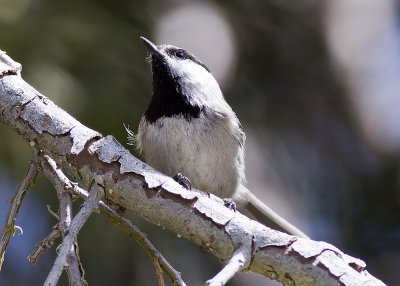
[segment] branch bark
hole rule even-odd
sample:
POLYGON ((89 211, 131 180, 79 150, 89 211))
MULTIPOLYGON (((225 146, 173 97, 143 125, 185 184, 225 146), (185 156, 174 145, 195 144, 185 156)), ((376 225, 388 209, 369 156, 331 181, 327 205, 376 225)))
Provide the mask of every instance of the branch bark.
POLYGON ((218 274, 214 277, 206 282, 206 286, 218 286, 225 285, 229 280, 246 266, 245 264, 247 261, 247 265, 251 260, 251 254, 249 250, 252 249, 245 246, 242 246, 234 252, 231 258, 228 262, 218 274))
POLYGON ((244 253, 250 253, 249 257, 243 256, 246 260, 235 266, 237 270, 241 269, 241 263, 245 266, 245 270, 257 272, 288 285, 384 285, 381 281, 370 275, 365 269, 365 262, 347 255, 335 247, 327 243, 314 241, 284 234, 267 227, 225 207, 223 201, 216 196, 195 190, 189 191, 183 188, 172 179, 160 173, 136 158, 111 136, 104 137, 99 133, 86 127, 33 88, 19 76, 20 68, 9 58, 2 59, 6 54, 0 54, 0 121, 13 129, 25 139, 55 160, 60 167, 84 188, 88 189, 93 181, 101 182, 107 199, 117 204, 157 225, 161 225, 201 246, 227 262, 239 248, 248 248, 244 253))
MULTIPOLYGON (((55 187, 60 204, 59 211, 59 228, 61 232, 63 239, 64 244, 66 233, 66 229, 70 227, 73 216, 73 211, 72 196, 60 182, 53 182, 54 187, 55 187)), ((79 250, 78 243, 79 242, 75 241, 66 257, 67 267, 66 266, 69 279, 71 285, 78 286, 83 286, 88 284, 84 278, 84 272, 79 256, 79 250)), ((46 176, 48 176, 46 166, 44 160, 51 168, 56 169, 56 164, 48 156, 40 154, 38 157, 38 161, 37 164, 40 164, 46 176)))
MULTIPOLYGON (((172 267, 166 259, 154 246, 149 240, 144 233, 143 233, 127 219, 123 217, 105 203, 103 201, 99 201, 99 207, 101 211, 107 215, 123 229, 136 239, 149 255, 154 264, 161 268, 171 279, 176 286, 186 286, 185 282, 182 279, 181 274, 172 267)), ((60 169, 57 169, 56 163, 49 157, 47 155, 39 154, 38 158, 41 167, 45 175, 53 184, 59 193, 67 192, 71 195, 79 197, 84 200, 86 200, 90 194, 69 180, 60 169)))
POLYGON ((66 229, 66 233, 63 237, 63 241, 57 257, 55 262, 48 276, 43 285, 50 286, 56 286, 59 279, 64 268, 69 266, 69 264, 66 257, 71 256, 71 252, 75 253, 75 245, 77 236, 80 230, 89 217, 98 206, 99 200, 103 197, 103 193, 101 189, 97 184, 93 184, 91 188, 90 194, 88 198, 85 202, 80 210, 77 214, 72 220, 69 225, 66 229))
POLYGON ((38 169, 35 161, 32 161, 26 175, 25 176, 13 197, 10 201, 10 207, 7 216, 5 224, 0 237, 0 272, 1 270, 4 259, 5 252, 9 242, 11 235, 15 234, 16 229, 19 229, 22 235, 22 229, 15 224, 16 222, 17 215, 23 199, 29 186, 33 185, 38 169))

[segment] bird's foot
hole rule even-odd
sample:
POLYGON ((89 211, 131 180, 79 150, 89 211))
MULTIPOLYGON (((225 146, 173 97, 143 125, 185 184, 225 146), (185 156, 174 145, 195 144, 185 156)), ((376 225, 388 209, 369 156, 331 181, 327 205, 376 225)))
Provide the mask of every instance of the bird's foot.
POLYGON ((236 211, 236 205, 231 198, 225 198, 223 200, 224 202, 224 206, 231 210, 236 211))
POLYGON ((180 173, 177 173, 177 174, 173 176, 173 179, 186 189, 191 190, 191 184, 190 179, 180 173))

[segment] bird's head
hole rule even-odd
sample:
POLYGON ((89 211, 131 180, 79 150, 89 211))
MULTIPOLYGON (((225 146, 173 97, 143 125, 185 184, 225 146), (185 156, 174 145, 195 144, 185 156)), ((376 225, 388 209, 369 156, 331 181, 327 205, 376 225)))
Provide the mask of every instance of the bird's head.
POLYGON ((150 53, 148 58, 152 66, 153 80, 153 102, 155 97, 162 97, 155 100, 171 100, 175 103, 180 100, 189 105, 201 109, 205 107, 212 106, 224 100, 220 87, 208 68, 202 62, 189 52, 181 48, 171 45, 156 45, 144 37, 141 37, 148 49, 150 53))

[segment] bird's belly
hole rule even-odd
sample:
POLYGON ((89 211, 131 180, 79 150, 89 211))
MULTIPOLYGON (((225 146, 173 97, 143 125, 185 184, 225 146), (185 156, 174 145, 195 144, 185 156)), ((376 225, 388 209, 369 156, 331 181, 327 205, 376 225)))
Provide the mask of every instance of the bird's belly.
POLYGON ((164 173, 171 176, 181 173, 190 179, 193 187, 224 197, 230 197, 236 189, 237 181, 237 174, 233 160, 236 154, 227 154, 228 150, 221 144, 227 140, 218 140, 219 137, 209 132, 199 132, 203 128, 194 128, 194 124, 202 124, 193 120, 190 121, 173 118, 165 118, 161 124, 147 124, 145 132, 141 132, 141 146, 147 163, 164 173))

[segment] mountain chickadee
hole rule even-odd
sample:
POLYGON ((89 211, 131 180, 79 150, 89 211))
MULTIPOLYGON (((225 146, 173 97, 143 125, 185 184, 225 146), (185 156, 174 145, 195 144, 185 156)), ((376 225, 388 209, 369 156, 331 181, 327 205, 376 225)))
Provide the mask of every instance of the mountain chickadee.
POLYGON ((209 69, 194 56, 185 50, 171 45, 155 45, 146 38, 141 37, 150 52, 149 59, 151 63, 153 80, 153 93, 149 106, 143 115, 139 125, 138 132, 134 138, 137 148, 143 153, 147 163, 165 174, 172 176, 178 174, 175 179, 190 189, 189 181, 183 175, 187 176, 194 187, 214 194, 222 198, 231 198, 237 205, 239 210, 250 212, 253 217, 270 227, 298 236, 307 237, 304 233, 278 215, 251 193, 246 187, 244 153, 245 134, 237 117, 224 98, 219 86, 209 69))

